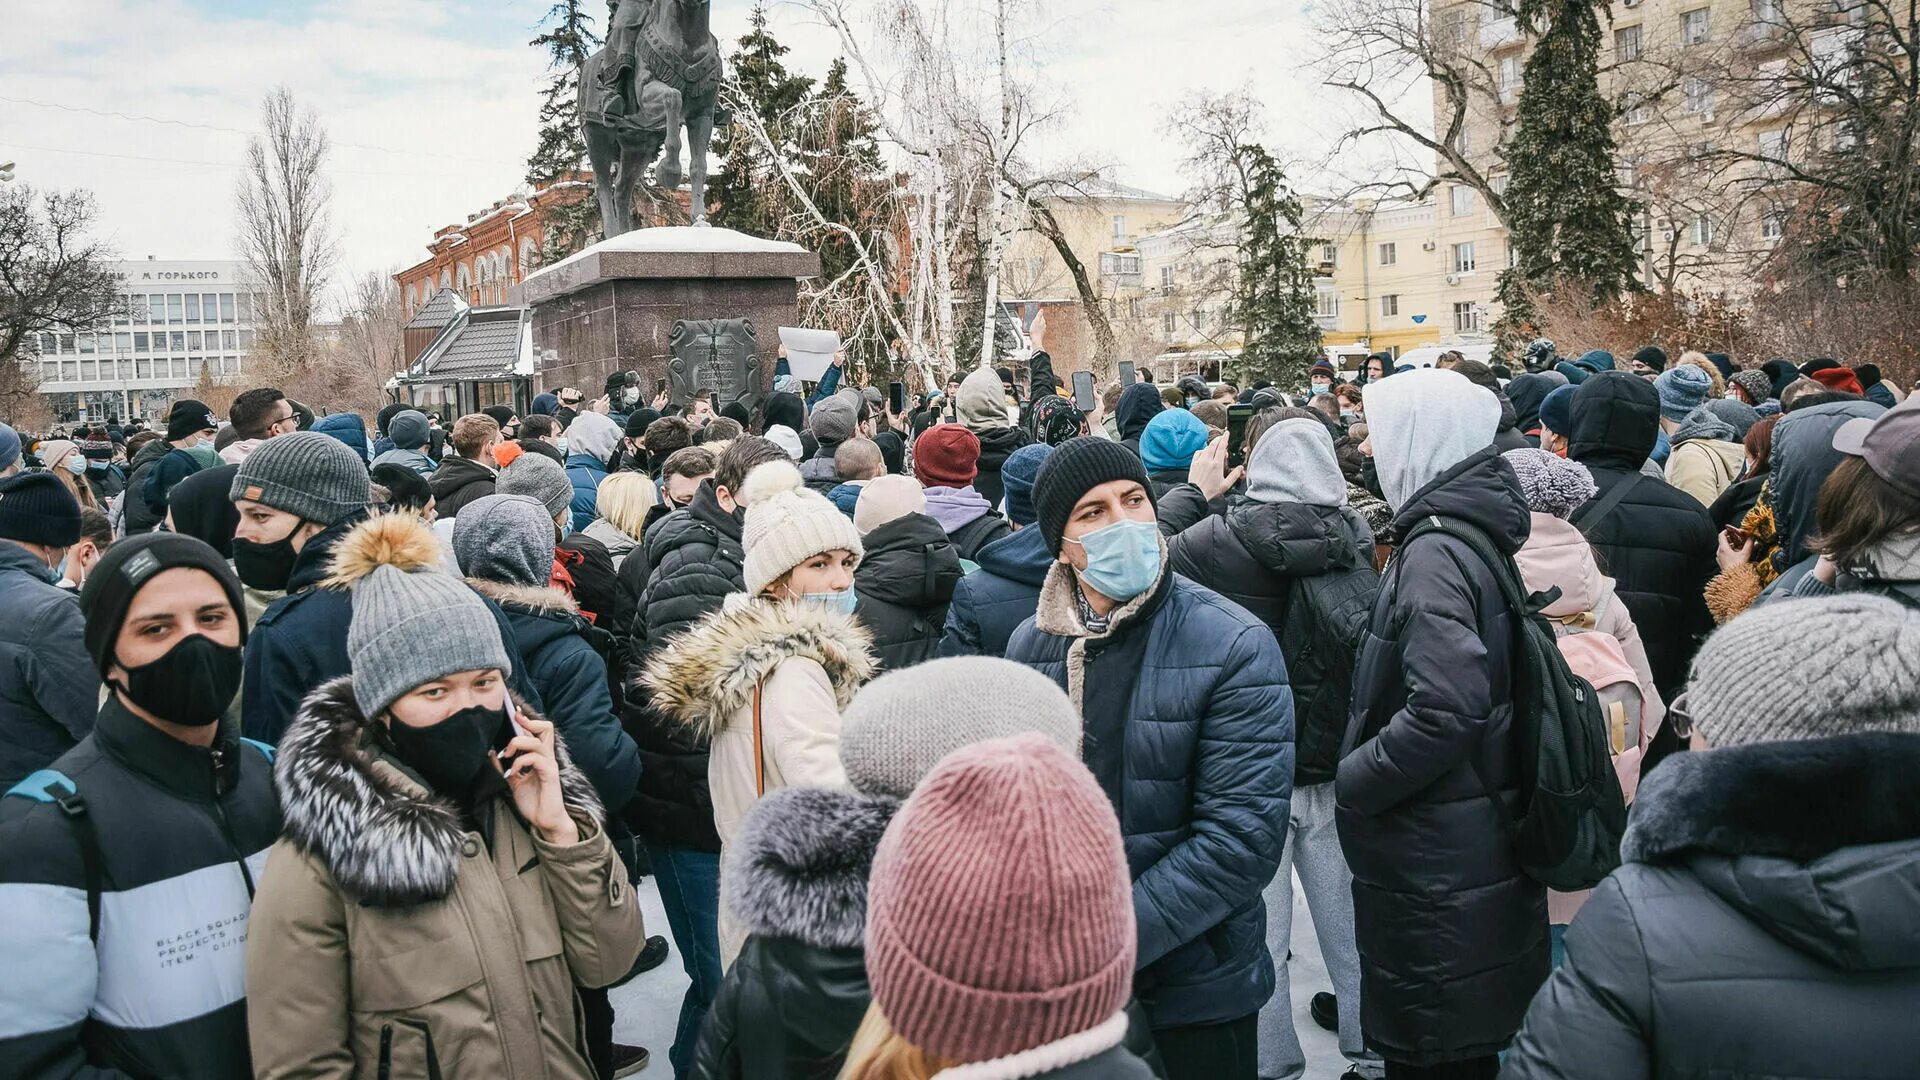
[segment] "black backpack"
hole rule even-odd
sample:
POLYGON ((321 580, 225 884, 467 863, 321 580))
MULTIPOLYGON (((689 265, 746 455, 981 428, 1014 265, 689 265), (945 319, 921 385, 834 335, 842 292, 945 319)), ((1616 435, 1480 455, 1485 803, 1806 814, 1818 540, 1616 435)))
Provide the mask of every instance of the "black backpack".
POLYGON ((1291 584, 1276 634, 1295 690, 1295 786, 1328 782, 1334 778, 1350 711, 1357 658, 1381 581, 1370 564, 1298 579, 1291 584), (1315 688, 1310 701, 1300 692, 1306 685, 1315 688))
POLYGON ((1526 875, 1556 891, 1574 891, 1593 887, 1620 865, 1620 845, 1626 824, 1626 806, 1612 762, 1606 726, 1595 688, 1573 674, 1558 647, 1550 624, 1539 612, 1559 596, 1558 588, 1529 597, 1513 560, 1496 549, 1483 531, 1462 521, 1429 516, 1414 527, 1401 543, 1403 547, 1425 533, 1442 532, 1466 544, 1493 573, 1507 606, 1517 614, 1512 679, 1513 736, 1520 740, 1523 798, 1513 816, 1477 766, 1473 766, 1512 840, 1515 858, 1526 875))

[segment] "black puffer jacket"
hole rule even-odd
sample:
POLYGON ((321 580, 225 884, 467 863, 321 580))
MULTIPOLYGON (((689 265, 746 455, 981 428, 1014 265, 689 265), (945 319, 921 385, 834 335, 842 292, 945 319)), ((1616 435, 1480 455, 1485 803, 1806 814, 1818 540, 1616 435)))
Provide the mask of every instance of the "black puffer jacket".
POLYGON ((975 490, 997 510, 1001 507, 1004 496, 1004 486, 1001 471, 1005 461, 1011 454, 1031 441, 1024 431, 1016 427, 1005 427, 976 432, 981 447, 978 463, 978 470, 974 485, 975 490))
POLYGON ((454 454, 443 459, 433 475, 428 478, 428 486, 434 497, 438 517, 453 518, 469 503, 495 493, 497 472, 483 463, 454 454))
POLYGON ((1354 661, 1378 590, 1378 578, 1372 567, 1373 535, 1351 509, 1284 503, 1242 501, 1168 541, 1171 569, 1217 591, 1261 619, 1278 637, 1295 701, 1295 787, 1332 782, 1350 710, 1354 661))
POLYGON ((872 999, 863 961, 867 886, 873 853, 899 805, 896 800, 827 789, 792 788, 770 793, 748 815, 723 858, 722 904, 749 934, 707 1013, 689 1075, 700 1080, 832 1080, 841 1070, 849 1044, 872 999))
MULTIPOLYGON (((1545 888, 1521 874, 1485 784, 1510 803, 1518 798, 1522 772, 1512 732, 1511 655, 1515 624, 1491 570, 1456 537, 1431 533, 1401 547, 1386 572, 1354 677, 1354 714, 1359 744, 1338 766, 1336 823, 1353 876, 1355 934, 1361 962, 1361 1021, 1369 1045, 1390 1061, 1423 1066, 1494 1054, 1510 1040, 1550 965, 1545 888)), ((1489 446, 1444 473, 1412 497, 1396 514, 1396 531, 1402 535, 1433 514, 1476 526, 1510 557, 1530 534, 1531 519, 1512 468, 1489 446)))
MULTIPOLYGON (((740 542, 740 520, 718 506, 711 481, 704 481, 687 508, 668 515, 645 534, 646 558, 652 570, 633 623, 628 648, 631 672, 641 670, 647 657, 711 612, 719 610, 726 595, 743 590, 744 552, 740 542)), ((642 770, 638 791, 625 810, 629 825, 640 835, 671 844, 712 852, 720 851, 708 782, 708 742, 686 725, 653 709, 638 688, 630 693, 622 721, 641 752, 642 770)))
POLYGON ((959 556, 939 524, 925 514, 913 513, 877 527, 863 538, 865 553, 855 575, 858 600, 856 614, 872 635, 878 673, 907 667, 933 657, 942 635, 950 603, 961 574, 959 556))
POLYGON ((1586 380, 1573 401, 1569 457, 1588 466, 1599 489, 1595 498, 1570 518, 1594 546, 1642 635, 1657 689, 1667 701, 1679 694, 1700 639, 1714 625, 1704 602, 1704 588, 1715 573, 1715 528, 1705 508, 1691 496, 1654 477, 1645 476, 1603 520, 1586 520, 1595 504, 1619 484, 1639 474, 1653 448, 1659 429, 1659 396, 1645 380, 1620 372, 1603 372, 1586 380))
POLYGON ((1912 1077, 1920 1057, 1920 869, 1920 802, 1913 799, 1913 778, 1920 774, 1920 735, 1868 733, 1819 740, 1764 743, 1674 756, 1639 787, 1621 853, 1626 864, 1597 887, 1566 937, 1568 956, 1534 1001, 1501 1076, 1531 1078, 1711 1077, 1728 1079, 1912 1077))

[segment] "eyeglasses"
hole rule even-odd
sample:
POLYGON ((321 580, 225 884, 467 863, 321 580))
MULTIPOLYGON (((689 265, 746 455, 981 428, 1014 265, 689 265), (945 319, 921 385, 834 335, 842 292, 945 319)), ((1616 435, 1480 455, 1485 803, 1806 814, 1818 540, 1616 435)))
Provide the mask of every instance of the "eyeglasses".
POLYGON ((276 418, 268 424, 271 427, 277 427, 286 423, 297 420, 297 413, 290 412, 285 415, 276 418))

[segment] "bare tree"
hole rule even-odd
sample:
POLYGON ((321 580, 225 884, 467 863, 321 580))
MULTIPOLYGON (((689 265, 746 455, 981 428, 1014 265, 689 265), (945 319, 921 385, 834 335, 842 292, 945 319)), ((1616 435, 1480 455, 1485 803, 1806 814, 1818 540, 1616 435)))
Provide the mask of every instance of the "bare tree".
POLYGON ((255 347, 251 355, 265 377, 284 381, 287 375, 310 365, 315 358, 314 321, 319 298, 338 255, 337 241, 328 218, 332 190, 323 172, 331 144, 315 112, 299 108, 290 90, 280 86, 263 100, 260 133, 249 141, 247 169, 236 196, 240 230, 237 246, 261 298, 255 347))
POLYGON ((72 334, 92 331, 125 312, 113 248, 91 235, 96 213, 92 194, 83 190, 36 192, 31 186, 20 184, 0 187, 0 406, 9 421, 27 416, 38 397, 38 367, 21 360, 38 333, 72 334))

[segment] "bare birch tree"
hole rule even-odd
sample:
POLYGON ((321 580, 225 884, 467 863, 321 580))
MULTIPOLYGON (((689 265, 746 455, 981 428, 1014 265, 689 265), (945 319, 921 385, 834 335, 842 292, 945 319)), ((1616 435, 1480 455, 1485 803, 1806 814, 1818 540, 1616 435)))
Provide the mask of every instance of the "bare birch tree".
POLYGON ((331 189, 324 172, 330 144, 327 134, 313 110, 299 108, 290 90, 283 86, 269 93, 262 104, 260 133, 249 141, 247 168, 236 195, 240 230, 237 247, 261 299, 256 318, 260 323, 250 361, 261 365, 260 376, 281 380, 313 363, 315 357, 314 322, 318 301, 339 252, 329 217, 331 189))

